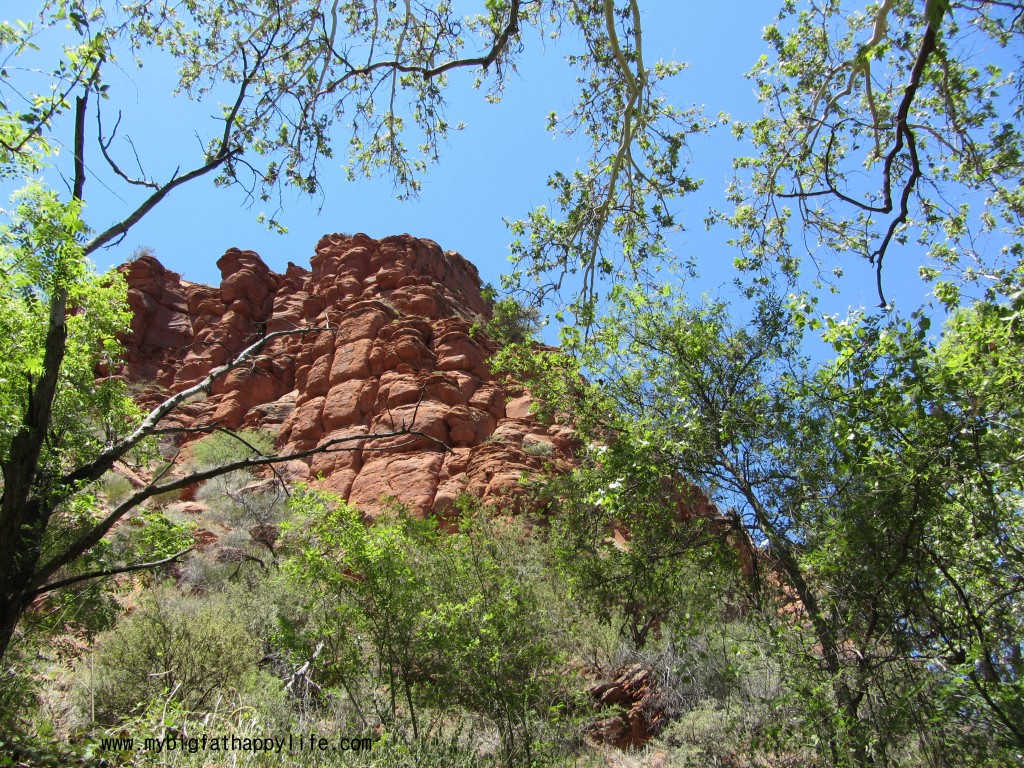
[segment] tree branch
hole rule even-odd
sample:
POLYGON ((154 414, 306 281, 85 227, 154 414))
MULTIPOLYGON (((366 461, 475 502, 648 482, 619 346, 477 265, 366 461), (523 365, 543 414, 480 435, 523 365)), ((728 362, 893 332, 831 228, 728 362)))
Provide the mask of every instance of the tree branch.
MULTIPOLYGON (((507 47, 510 39, 519 33, 519 16, 522 0, 511 0, 508 22, 495 39, 490 50, 483 56, 472 58, 452 60, 435 67, 428 67, 403 64, 397 60, 381 61, 362 67, 351 68, 338 80, 330 84, 324 93, 331 93, 350 78, 370 74, 379 69, 386 69, 409 74, 418 74, 427 81, 452 69, 479 66, 486 70, 497 60, 507 47)), ((347 65, 347 60, 332 48, 332 51, 338 59, 347 65)))
POLYGON ((163 493, 176 490, 235 471, 271 465, 304 458, 321 453, 330 453, 357 450, 395 450, 406 447, 411 443, 404 443, 383 448, 339 447, 352 442, 407 436, 426 439, 447 452, 450 447, 436 438, 413 429, 414 424, 400 429, 382 433, 364 434, 334 438, 316 447, 288 454, 251 457, 206 470, 194 472, 176 480, 160 485, 151 483, 125 500, 75 542, 38 569, 32 580, 33 586, 41 583, 99 542, 106 533, 129 511, 151 497, 163 493))
MULTIPOLYGON (((100 108, 97 106, 96 116, 97 120, 97 139, 102 155, 112 170, 120 177, 131 185, 143 186, 159 190, 160 184, 146 179, 135 179, 128 176, 111 157, 108 151, 110 146, 113 141, 120 123, 121 117, 120 111, 109 141, 104 141, 100 108)), ((136 152, 136 162, 138 162, 138 156, 136 152)))
POLYGON ((131 214, 95 237, 84 246, 83 254, 87 256, 115 239, 124 235, 172 191, 180 186, 204 175, 217 168, 243 150, 231 147, 231 140, 237 119, 248 90, 256 73, 271 50, 277 33, 276 29, 266 43, 266 48, 259 51, 255 63, 242 80, 234 103, 229 113, 225 118, 225 127, 216 153, 203 164, 182 176, 175 175, 170 181, 160 187, 131 214))
POLYGON ((92 461, 64 476, 61 480, 61 485, 70 486, 98 479, 103 473, 110 469, 115 461, 125 455, 145 438, 154 432, 157 425, 180 405, 201 392, 208 391, 214 382, 243 363, 259 351, 269 342, 286 335, 311 333, 325 330, 315 327, 277 331, 266 335, 242 351, 234 358, 212 371, 201 381, 189 388, 170 397, 151 411, 131 434, 105 450, 92 461))
MULTIPOLYGON (((937 44, 937 25, 942 21, 940 17, 933 22, 930 18, 908 83, 896 115, 896 142, 886 158, 883 170, 883 190, 886 208, 892 208, 891 183, 892 167, 905 142, 910 156, 911 173, 902 189, 899 213, 890 223, 882 242, 869 258, 869 262, 875 265, 877 289, 882 308, 888 305, 883 292, 881 273, 884 256, 891 241, 900 227, 907 222, 909 215, 909 199, 922 175, 913 131, 908 124, 910 110, 921 83, 926 65, 937 44)), ((931 9, 935 0, 928 0, 927 11, 931 9)))
POLYGON ((72 576, 31 589, 26 594, 24 599, 26 604, 43 594, 77 583, 88 580, 159 567, 171 563, 194 549, 194 546, 190 546, 175 554, 162 560, 107 569, 103 569, 72 576))

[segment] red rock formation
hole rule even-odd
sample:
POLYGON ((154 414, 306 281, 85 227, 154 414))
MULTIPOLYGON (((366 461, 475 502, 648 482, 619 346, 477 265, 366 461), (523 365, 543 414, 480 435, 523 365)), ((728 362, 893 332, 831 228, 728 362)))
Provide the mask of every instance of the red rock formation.
POLYGON ((317 454, 287 467, 294 479, 315 480, 369 512, 379 508, 383 496, 395 497, 421 513, 447 514, 463 490, 494 500, 520 493, 522 478, 536 475, 546 464, 569 465, 573 440, 568 428, 543 426, 529 413, 529 397, 513 383, 493 376, 485 363, 492 343, 474 327, 487 313, 476 268, 456 252, 443 252, 435 243, 405 235, 382 239, 334 234, 321 239, 308 271, 290 263, 284 275, 273 274, 254 252, 231 249, 217 262, 223 278, 219 288, 189 283, 148 255, 124 266, 134 318, 126 346, 125 377, 155 385, 139 395, 150 402, 199 382, 214 368, 268 332, 296 331, 269 343, 255 360, 217 381, 206 401, 184 408, 178 422, 192 426, 216 422, 228 428, 260 428, 275 431, 281 452, 309 450, 337 438, 367 436, 347 451, 317 454), (424 434, 375 439, 371 435, 399 431, 407 427, 424 434))
POLYGON ((619 671, 614 680, 595 684, 586 689, 595 701, 604 707, 618 709, 617 713, 611 714, 593 723, 589 729, 589 735, 597 741, 611 744, 622 749, 642 747, 661 732, 669 720, 665 712, 655 677, 650 669, 638 664, 619 671))

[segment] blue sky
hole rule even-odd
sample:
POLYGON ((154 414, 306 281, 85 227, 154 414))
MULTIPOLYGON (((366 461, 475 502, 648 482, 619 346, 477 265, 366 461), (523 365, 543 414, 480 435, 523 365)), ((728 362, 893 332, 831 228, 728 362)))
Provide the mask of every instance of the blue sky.
MULTIPOLYGON (((269 232, 255 218, 266 206, 246 207, 240 189, 215 189, 210 178, 199 179, 176 190, 117 246, 95 255, 101 269, 125 261, 137 246, 150 246, 164 263, 193 281, 218 282, 215 262, 228 246, 257 250, 272 269, 283 271, 288 261, 305 265, 323 233, 364 231, 375 238, 403 232, 436 240, 443 248, 458 250, 477 265, 485 281, 497 284, 507 265, 509 235, 502 218, 521 218, 536 205, 548 202, 547 175, 557 167, 570 172, 587 148, 545 131, 549 111, 569 111, 577 89, 563 56, 576 50, 570 41, 545 41, 528 34, 519 74, 511 77, 501 104, 485 104, 483 91, 470 91, 467 78, 454 78, 448 119, 467 123, 465 130, 453 133, 439 163, 428 170, 419 199, 399 202, 389 184, 380 180, 346 182, 336 158, 322 200, 287 192, 280 219, 290 230, 285 236, 269 232)), ((710 114, 727 110, 737 117, 757 111, 750 84, 742 76, 758 56, 761 28, 772 19, 772 3, 725 0, 712 4, 644 1, 645 59, 677 59, 691 64, 673 83, 668 95, 680 108, 702 103, 710 114)), ((170 66, 166 60, 150 59, 140 72, 126 62, 118 73, 108 68, 106 78, 123 116, 120 133, 133 138, 148 174, 158 178, 195 163, 199 153, 195 127, 211 123, 212 105, 198 105, 171 98, 170 66)), ((673 239, 682 254, 696 253, 710 280, 733 260, 724 247, 727 232, 702 233, 707 206, 721 201, 735 145, 725 127, 692 146, 695 175, 707 179, 705 194, 679 203, 689 231, 673 239)), ((137 197, 99 173, 102 160, 94 155, 86 191, 88 224, 99 230, 126 214, 137 197)))
MULTIPOLYGON (((94 256, 101 269, 121 263, 139 246, 151 247, 164 264, 196 282, 218 283, 217 259, 229 246, 256 250, 275 271, 283 271, 289 261, 306 266, 318 239, 325 233, 363 231, 376 238, 404 232, 438 241, 442 248, 458 250, 478 266, 484 281, 497 285, 507 268, 509 233, 502 219, 523 217, 534 207, 548 202, 547 175, 556 168, 569 172, 583 159, 587 148, 545 131, 548 112, 569 110, 577 89, 564 56, 576 50, 571 39, 552 42, 527 33, 519 75, 511 77, 501 104, 486 104, 483 92, 468 89, 469 77, 453 78, 448 118, 467 123, 465 131, 453 132, 439 164, 429 169, 418 200, 396 201, 393 189, 383 180, 345 182, 340 158, 333 161, 322 200, 287 192, 278 218, 290 229, 288 235, 273 234, 256 222, 261 206, 247 207, 240 189, 216 189, 208 177, 177 189, 117 245, 94 256)), ((645 60, 674 59, 690 64, 668 87, 669 100, 681 108, 702 104, 710 116, 727 111, 736 119, 750 119, 760 114, 751 83, 743 77, 762 52, 761 31, 777 13, 773 1, 721 0, 713 4, 658 0, 644 0, 645 60)), ((107 68, 106 79, 123 114, 120 134, 133 137, 148 175, 167 179, 177 165, 188 170, 200 157, 196 128, 211 123, 216 106, 171 98, 173 71, 169 59, 147 59, 141 72, 125 62, 119 72, 107 68)), ((703 278, 693 287, 714 292, 732 279, 734 251, 726 244, 730 232, 722 226, 705 232, 703 222, 709 207, 723 205, 732 156, 745 152, 725 126, 691 143, 692 175, 706 180, 701 192, 678 202, 678 218, 687 228, 669 240, 678 257, 695 259, 703 278)), ((93 150, 86 193, 88 224, 100 231, 127 214, 142 199, 100 172, 102 161, 93 150)), ((850 263, 841 306, 876 303, 871 270, 867 263, 850 263)), ((917 282, 894 264, 887 283, 917 282)), ((62 164, 69 163, 70 151, 65 150, 62 164)))

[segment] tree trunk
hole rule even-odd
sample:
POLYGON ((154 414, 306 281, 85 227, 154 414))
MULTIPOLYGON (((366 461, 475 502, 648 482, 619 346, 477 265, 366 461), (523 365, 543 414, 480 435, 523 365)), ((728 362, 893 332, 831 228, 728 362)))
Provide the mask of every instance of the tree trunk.
POLYGON ((66 348, 66 326, 67 290, 58 286, 51 297, 48 330, 46 335, 42 377, 34 384, 29 376, 27 402, 21 428, 11 441, 7 456, 0 466, 4 481, 3 495, 0 499, 0 660, 8 648, 20 616, 41 554, 41 545, 52 510, 46 499, 39 498, 36 486, 39 472, 39 460, 51 419, 52 409, 66 348))

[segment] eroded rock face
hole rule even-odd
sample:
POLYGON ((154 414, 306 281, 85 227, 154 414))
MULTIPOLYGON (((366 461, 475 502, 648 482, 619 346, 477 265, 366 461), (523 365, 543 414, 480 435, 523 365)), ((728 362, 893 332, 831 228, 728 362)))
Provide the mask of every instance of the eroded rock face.
POLYGON ((594 684, 587 689, 595 702, 607 708, 619 710, 592 724, 588 734, 597 741, 610 744, 623 749, 635 749, 643 747, 663 730, 668 721, 658 684, 651 670, 637 663, 618 672, 613 680, 594 684))
POLYGON ((148 255, 124 266, 134 318, 126 346, 126 376, 134 382, 154 384, 139 396, 149 404, 201 381, 213 369, 266 334, 289 331, 267 344, 253 361, 217 381, 206 400, 184 408, 177 422, 190 426, 218 423, 228 428, 260 428, 274 431, 280 451, 292 454, 331 444, 333 450, 288 463, 286 470, 295 479, 317 482, 371 513, 381 508, 383 497, 394 497, 421 513, 451 514, 456 498, 465 490, 492 502, 513 503, 523 490, 522 479, 536 476, 546 465, 569 467, 574 447, 569 429, 543 426, 530 413, 529 395, 513 382, 493 376, 485 361, 494 348, 485 334, 470 330, 487 313, 476 268, 456 252, 443 250, 434 242, 403 235, 383 239, 335 234, 321 238, 308 270, 290 264, 283 276, 271 272, 255 252, 231 249, 217 262, 223 276, 219 288, 189 283, 148 255))

